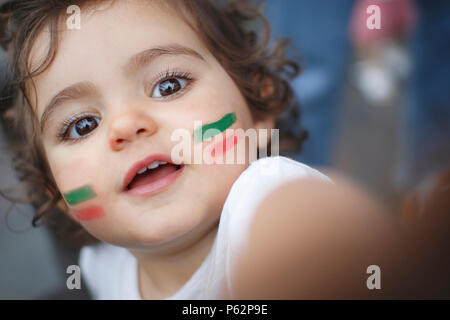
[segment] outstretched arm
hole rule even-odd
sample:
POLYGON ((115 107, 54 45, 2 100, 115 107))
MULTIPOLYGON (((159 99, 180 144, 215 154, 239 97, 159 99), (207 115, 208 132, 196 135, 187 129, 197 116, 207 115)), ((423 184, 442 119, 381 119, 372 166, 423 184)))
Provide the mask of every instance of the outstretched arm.
POLYGON ((241 299, 313 299, 382 298, 386 288, 379 290, 368 290, 366 283, 368 277, 367 268, 371 265, 378 265, 383 273, 394 274, 392 256, 389 249, 393 242, 393 218, 360 188, 343 178, 333 177, 335 184, 314 180, 298 180, 285 185, 270 194, 259 207, 251 227, 250 239, 233 274, 234 298, 241 299))

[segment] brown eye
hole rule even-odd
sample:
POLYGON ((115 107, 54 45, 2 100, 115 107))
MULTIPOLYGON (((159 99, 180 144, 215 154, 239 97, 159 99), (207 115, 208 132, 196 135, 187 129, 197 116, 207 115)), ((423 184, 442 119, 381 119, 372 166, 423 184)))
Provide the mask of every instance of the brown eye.
POLYGON ((86 117, 75 122, 73 126, 70 130, 69 135, 70 138, 77 138, 88 134, 98 127, 99 123, 98 119, 94 117, 86 117))
POLYGON ((173 94, 184 88, 186 85, 187 81, 183 79, 173 78, 169 79, 167 79, 158 84, 155 88, 152 94, 152 97, 155 98, 165 97, 173 94))

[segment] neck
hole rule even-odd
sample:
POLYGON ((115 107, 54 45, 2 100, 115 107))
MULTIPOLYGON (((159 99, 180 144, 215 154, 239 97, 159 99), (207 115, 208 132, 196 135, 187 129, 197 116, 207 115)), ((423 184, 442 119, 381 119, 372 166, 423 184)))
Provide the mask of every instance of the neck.
POLYGON ((150 253, 143 251, 131 251, 138 261, 138 275, 141 297, 144 299, 163 299, 169 297, 177 292, 191 277, 200 266, 209 253, 214 242, 218 227, 218 223, 216 223, 191 241, 183 239, 184 243, 190 243, 190 245, 178 250, 171 250, 170 253, 158 254, 150 253))

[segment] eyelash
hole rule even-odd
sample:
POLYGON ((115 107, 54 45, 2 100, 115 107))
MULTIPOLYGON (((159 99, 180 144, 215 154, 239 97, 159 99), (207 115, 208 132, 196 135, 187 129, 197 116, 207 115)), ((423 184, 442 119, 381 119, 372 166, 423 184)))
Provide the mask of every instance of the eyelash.
MULTIPOLYGON (((150 86, 150 95, 152 94, 157 85, 161 84, 160 83, 172 78, 180 78, 187 81, 186 86, 175 93, 167 97, 155 98, 154 99, 162 100, 166 100, 171 99, 181 94, 191 85, 194 80, 191 73, 187 72, 183 72, 176 70, 170 71, 172 70, 168 69, 167 70, 156 75, 156 80, 154 80, 150 86)), ((68 138, 67 135, 69 131, 76 122, 84 118, 89 117, 96 117, 96 115, 89 113, 83 113, 71 117, 68 119, 64 120, 58 132, 57 136, 60 141, 68 143, 72 143, 77 142, 90 136, 92 133, 87 134, 79 138, 68 138)))
POLYGON ((160 84, 160 83, 172 78, 180 78, 187 81, 187 84, 185 88, 183 88, 179 91, 165 98, 164 97, 160 98, 154 98, 157 99, 162 100, 171 99, 177 96, 182 93, 191 85, 194 80, 191 73, 174 70, 167 69, 167 70, 156 75, 156 78, 148 88, 150 89, 145 91, 151 96, 151 95, 156 87, 156 86, 160 84))
POLYGON ((83 118, 92 117, 97 117, 99 116, 91 113, 83 113, 71 117, 63 121, 63 122, 58 132, 57 136, 61 141, 66 142, 72 142, 81 140, 91 135, 91 133, 85 135, 79 138, 73 139, 75 138, 68 138, 67 135, 69 131, 76 122, 83 119, 83 118))

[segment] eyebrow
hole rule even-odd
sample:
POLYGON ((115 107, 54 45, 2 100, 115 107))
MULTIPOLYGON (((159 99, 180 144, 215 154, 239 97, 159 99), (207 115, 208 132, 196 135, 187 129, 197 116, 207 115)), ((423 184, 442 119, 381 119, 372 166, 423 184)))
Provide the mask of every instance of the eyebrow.
MULTIPOLYGON (((145 50, 131 57, 125 65, 123 69, 125 74, 129 75, 134 74, 142 68, 161 56, 168 55, 187 55, 206 62, 206 60, 196 51, 190 48, 176 44, 168 44, 170 45, 160 46, 145 50)), ((69 86, 57 93, 50 101, 45 108, 41 117, 40 126, 42 131, 44 130, 46 122, 57 107, 64 103, 85 97, 94 95, 98 93, 96 86, 92 83, 87 81, 79 82, 69 86)))
POLYGON ((140 69, 145 66, 158 57, 165 55, 187 55, 206 62, 202 55, 201 55, 196 51, 190 48, 176 44, 170 44, 165 46, 157 47, 145 50, 131 57, 129 61, 124 68, 126 74, 131 74, 136 72, 140 69))

